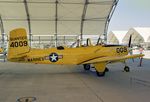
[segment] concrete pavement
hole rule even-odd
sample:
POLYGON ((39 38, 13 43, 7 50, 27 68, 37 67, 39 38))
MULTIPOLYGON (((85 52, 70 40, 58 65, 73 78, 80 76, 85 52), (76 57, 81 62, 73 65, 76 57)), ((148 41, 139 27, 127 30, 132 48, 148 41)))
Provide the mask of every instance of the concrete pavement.
POLYGON ((131 68, 131 73, 126 73, 122 71, 124 66, 120 64, 107 65, 110 70, 106 75, 106 76, 101 78, 96 76, 95 72, 89 71, 84 71, 82 66, 73 66, 69 65, 69 66, 62 65, 56 66, 58 65, 49 65, 29 64, 25 64, 15 63, 5 62, 7 63, 0 62, 0 102, 16 102, 17 98, 24 97, 32 96, 37 98, 37 102, 148 102, 150 98, 149 99, 150 93, 150 59, 144 59, 143 67, 137 67, 138 63, 138 59, 134 64, 129 61, 128 63, 131 68))

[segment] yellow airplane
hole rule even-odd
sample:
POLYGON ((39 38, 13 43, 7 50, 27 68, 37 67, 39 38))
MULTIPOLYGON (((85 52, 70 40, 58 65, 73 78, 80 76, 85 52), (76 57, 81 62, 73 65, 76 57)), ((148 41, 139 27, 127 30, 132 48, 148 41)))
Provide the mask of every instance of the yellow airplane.
MULTIPOLYGON (((127 46, 117 45, 100 45, 98 44, 94 46, 90 44, 89 45, 90 41, 88 38, 87 42, 88 42, 87 46, 82 46, 74 48, 72 48, 60 46, 56 48, 42 49, 33 49, 29 47, 28 42, 26 30, 23 28, 17 28, 19 29, 15 29, 10 32, 9 41, 8 51, 8 55, 7 57, 8 61, 17 62, 29 63, 44 64, 58 64, 62 65, 66 64, 83 65, 85 70, 89 70, 90 68, 90 64, 93 64, 96 70, 97 75, 100 76, 104 76, 106 71, 108 71, 108 69, 106 67, 107 64, 114 62, 125 62, 126 59, 135 58, 145 56, 142 54, 129 55, 129 50, 127 46)), ((129 68, 125 63, 124 71, 129 72, 129 68)))

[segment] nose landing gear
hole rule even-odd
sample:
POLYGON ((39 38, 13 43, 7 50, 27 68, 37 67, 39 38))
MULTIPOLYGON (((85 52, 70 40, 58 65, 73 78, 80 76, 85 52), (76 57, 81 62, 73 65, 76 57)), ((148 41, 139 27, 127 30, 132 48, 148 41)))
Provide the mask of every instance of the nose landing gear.
POLYGON ((130 68, 127 66, 125 66, 124 69, 125 72, 130 72, 130 68))

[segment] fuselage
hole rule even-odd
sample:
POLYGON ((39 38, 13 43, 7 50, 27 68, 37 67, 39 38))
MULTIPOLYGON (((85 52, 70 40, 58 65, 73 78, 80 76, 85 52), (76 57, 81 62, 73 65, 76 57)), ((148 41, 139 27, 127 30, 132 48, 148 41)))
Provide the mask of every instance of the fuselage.
MULTIPOLYGON (((120 56, 127 55, 128 53, 128 48, 126 46, 122 46, 116 45, 117 46, 109 45, 104 46, 100 45, 96 45, 98 46, 90 46, 74 48, 68 48, 66 47, 62 48, 58 48, 40 49, 30 49, 30 50, 23 59, 19 60, 21 62, 30 63, 47 64, 80 64, 86 61, 87 61, 101 57, 116 56, 120 56)), ((14 59, 13 61, 15 62, 16 60, 14 59)), ((11 60, 12 62, 12 59, 11 60)), ((18 60, 17 61, 18 63, 18 60)))

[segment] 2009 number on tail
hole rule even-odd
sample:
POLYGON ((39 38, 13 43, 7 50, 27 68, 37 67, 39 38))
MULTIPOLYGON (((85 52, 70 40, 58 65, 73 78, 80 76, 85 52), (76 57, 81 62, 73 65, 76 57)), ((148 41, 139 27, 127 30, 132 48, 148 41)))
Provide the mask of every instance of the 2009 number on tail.
POLYGON ((14 41, 16 42, 12 42, 10 45, 10 47, 20 47, 27 46, 28 45, 27 41, 14 41))

